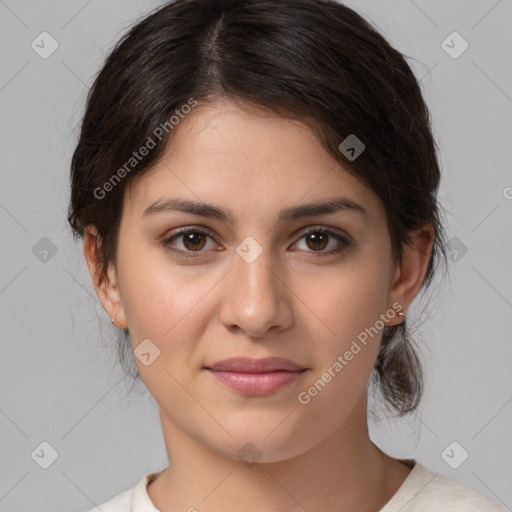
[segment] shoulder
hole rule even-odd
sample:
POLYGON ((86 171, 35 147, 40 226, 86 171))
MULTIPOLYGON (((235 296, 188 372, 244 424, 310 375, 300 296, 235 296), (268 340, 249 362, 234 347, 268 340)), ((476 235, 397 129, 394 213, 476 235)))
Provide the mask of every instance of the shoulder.
POLYGON ((135 487, 134 487, 116 495, 116 496, 104 503, 87 511, 88 512, 97 512, 101 509, 101 512, 127 512, 132 510, 132 503, 135 487))
POLYGON ((505 512, 494 501, 470 486, 457 480, 432 471, 417 462, 413 469, 393 498, 382 508, 380 512, 394 512, 399 510, 403 512, 437 512, 441 510, 445 512, 505 512))
POLYGON ((161 471, 145 474, 135 486, 118 494, 109 500, 101 504, 86 511, 87 512, 159 512, 157 508, 152 503, 147 493, 147 484, 158 475, 161 471))
MULTIPOLYGON (((418 503, 423 503, 430 506, 443 505, 443 509, 447 511, 484 512, 503 512, 503 509, 488 497, 466 484, 438 473, 429 472, 434 476, 426 487, 424 495, 419 499, 418 503)), ((418 496, 420 498, 421 492, 418 496)))

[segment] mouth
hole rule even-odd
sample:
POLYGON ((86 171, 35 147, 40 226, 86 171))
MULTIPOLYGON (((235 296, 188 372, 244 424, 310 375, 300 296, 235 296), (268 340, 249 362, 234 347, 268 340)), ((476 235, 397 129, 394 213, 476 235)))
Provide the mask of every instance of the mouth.
POLYGON ((203 367, 219 381, 230 388, 240 392, 245 395, 258 396, 269 394, 290 384, 298 379, 309 368, 305 368, 287 359, 275 358, 254 359, 248 358, 232 358, 218 362, 213 365, 203 367))

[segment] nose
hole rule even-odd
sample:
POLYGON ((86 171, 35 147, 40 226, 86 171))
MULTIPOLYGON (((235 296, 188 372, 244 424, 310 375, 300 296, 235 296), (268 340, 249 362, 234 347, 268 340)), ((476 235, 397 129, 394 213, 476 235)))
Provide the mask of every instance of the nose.
POLYGON ((263 338, 271 329, 277 331, 285 329, 291 325, 293 320, 290 300, 292 295, 291 291, 286 284, 286 273, 269 250, 263 250, 254 261, 247 260, 238 253, 234 254, 232 270, 226 275, 224 281, 223 300, 220 310, 220 320, 229 331, 239 331, 252 338, 263 338))

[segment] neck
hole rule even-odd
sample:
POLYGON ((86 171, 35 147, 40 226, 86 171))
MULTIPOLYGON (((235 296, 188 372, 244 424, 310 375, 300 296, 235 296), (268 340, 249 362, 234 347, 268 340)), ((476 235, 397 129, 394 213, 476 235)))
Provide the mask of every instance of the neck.
POLYGON ((164 512, 175 510, 206 510, 210 512, 236 510, 240 512, 261 509, 271 512, 298 512, 324 510, 375 512, 381 509, 398 489, 410 472, 409 468, 383 453, 369 438, 366 414, 366 397, 362 397, 341 428, 310 450, 297 456, 276 462, 245 464, 199 442, 180 429, 160 411, 170 465, 148 486, 148 495, 158 509, 164 512))

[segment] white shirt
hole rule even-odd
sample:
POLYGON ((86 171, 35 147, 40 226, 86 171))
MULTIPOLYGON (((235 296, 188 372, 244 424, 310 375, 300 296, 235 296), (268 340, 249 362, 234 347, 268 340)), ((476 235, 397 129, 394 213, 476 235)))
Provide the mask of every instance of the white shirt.
MULTIPOLYGON (((463 483, 430 470, 416 461, 409 459, 401 461, 414 467, 401 486, 393 496, 379 512, 506 512, 502 508, 478 491, 463 483)), ((119 494, 103 504, 86 512, 150 512, 161 512, 151 501, 147 492, 147 485, 152 480, 163 470, 147 474, 132 488, 119 494)))

